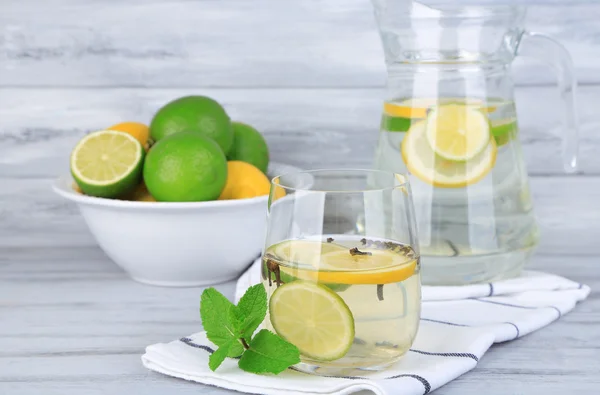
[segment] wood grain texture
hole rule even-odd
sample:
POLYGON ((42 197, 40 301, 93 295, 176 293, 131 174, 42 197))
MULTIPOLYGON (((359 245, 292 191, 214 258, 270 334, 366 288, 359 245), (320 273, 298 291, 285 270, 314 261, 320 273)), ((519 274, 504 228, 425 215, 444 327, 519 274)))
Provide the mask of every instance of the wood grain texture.
MULTIPOLYGON (((298 2, 270 0, 0 0, 0 395, 202 394, 225 395, 231 392, 161 376, 143 369, 139 358, 147 344, 169 340, 201 330, 198 308, 200 288, 178 289, 155 288, 134 283, 99 250, 75 206, 56 196, 50 189, 53 178, 68 171, 68 154, 77 140, 86 133, 123 120, 148 121, 156 109, 169 100, 186 94, 206 94, 221 100, 234 118, 253 124, 266 135, 274 160, 303 167, 370 167, 377 135, 385 75, 383 55, 369 0, 311 0, 298 2)), ((600 94, 600 3, 596 0, 501 0, 535 5, 528 13, 528 28, 554 36, 571 51, 581 84, 580 98, 582 176, 560 177, 560 105, 551 86, 555 78, 547 67, 520 58, 514 66, 522 140, 543 239, 532 266, 600 288, 600 210, 600 149, 598 101, 600 94)), ((474 370, 435 392, 442 395, 596 394, 599 388, 600 300, 594 292, 588 300, 555 324, 517 341, 493 347, 474 370)), ((216 287, 230 297, 233 293, 233 282, 216 287)), ((461 0, 463 4, 478 2, 498 3, 498 0, 461 0)))
MULTIPOLYGON (((51 189, 52 179, 0 179, 0 184, 4 187, 0 192, 0 255, 3 248, 18 247, 45 247, 94 246, 95 242, 88 231, 76 207, 55 194, 51 189)), ((600 244, 596 243, 600 235, 600 212, 597 208, 600 200, 600 177, 541 177, 531 179, 531 186, 536 212, 542 235, 539 251, 550 254, 564 252, 566 244, 573 255, 600 254, 600 244)))
MULTIPOLYGON (((382 51, 370 0, 319 0, 296 2, 269 0, 246 1, 242 0, 161 1, 157 0, 123 1, 97 0, 47 0, 43 1, 3 0, 0 7, 0 86, 199 87, 370 87, 384 85, 385 75, 382 51)), ((559 6, 539 6, 530 8, 527 25, 529 29, 553 35, 571 51, 580 81, 584 83, 599 82, 600 57, 592 55, 600 53, 600 5, 592 1, 574 3, 570 1, 559 6)), ((550 70, 530 61, 520 61, 516 64, 516 79, 519 84, 553 83, 555 79, 550 70)), ((542 0, 533 4, 548 4, 542 0)))
MULTIPOLYGON (((273 160, 306 168, 323 167, 371 167, 378 135, 383 95, 383 89, 119 89, 0 89, 0 177, 53 177, 68 172, 68 156, 76 142, 87 132, 102 129, 120 121, 135 120, 147 123, 158 108, 168 101, 183 95, 204 93, 221 101, 234 119, 250 123, 263 132, 271 148, 273 160)), ((517 101, 523 149, 530 173, 536 175, 562 174, 561 149, 563 134, 560 121, 562 108, 553 87, 523 87, 517 90, 517 101)), ((579 107, 581 122, 580 166, 583 174, 600 174, 600 138, 597 132, 600 128, 600 114, 597 110, 597 98, 600 94, 600 86, 580 88, 579 107)))
MULTIPOLYGON (((27 248, 0 249, 0 312, 2 319, 0 330, 0 393, 10 395, 46 393, 66 395, 143 393, 149 395, 169 393, 186 394, 225 394, 229 392, 169 378, 144 370, 139 359, 145 346, 152 343, 171 340, 201 330, 198 307, 201 288, 174 289, 150 287, 132 282, 96 248, 27 248)), ((600 324, 600 299, 594 293, 588 300, 558 322, 517 341, 493 347, 481 361, 476 369, 436 392, 441 395, 510 394, 532 394, 534 389, 545 394, 562 395, 571 391, 587 392, 599 386, 597 350, 600 345, 600 335, 593 329, 600 324)), ((600 286, 600 275, 597 269, 598 256, 573 256, 569 254, 538 254, 532 267, 555 272, 588 284, 594 288, 600 286)), ((216 287, 230 297, 233 293, 233 282, 216 287)))

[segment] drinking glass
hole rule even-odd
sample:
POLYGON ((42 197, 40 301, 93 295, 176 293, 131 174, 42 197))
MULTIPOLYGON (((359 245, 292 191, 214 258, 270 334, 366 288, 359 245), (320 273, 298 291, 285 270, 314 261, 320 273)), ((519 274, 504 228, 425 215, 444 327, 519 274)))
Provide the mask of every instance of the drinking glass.
POLYGON ((273 179, 268 207, 268 227, 262 263, 262 280, 269 298, 269 311, 264 325, 298 347, 302 361, 295 369, 321 375, 356 375, 365 370, 381 370, 392 364, 410 349, 418 329, 421 297, 419 251, 410 186, 403 175, 377 170, 315 170, 283 175, 273 179))

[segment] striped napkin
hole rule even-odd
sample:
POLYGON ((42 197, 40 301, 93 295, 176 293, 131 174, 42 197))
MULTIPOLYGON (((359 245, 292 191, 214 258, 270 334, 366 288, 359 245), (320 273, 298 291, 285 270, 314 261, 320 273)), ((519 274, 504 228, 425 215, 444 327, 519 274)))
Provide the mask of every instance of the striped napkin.
MULTIPOLYGON (((510 341, 526 335, 551 323, 570 311, 590 293, 589 287, 552 274, 528 271, 518 278, 486 284, 450 287, 423 287, 423 302, 422 316, 418 334, 412 348, 401 360, 385 371, 358 376, 330 377, 314 376, 291 369, 279 375, 256 375, 247 373, 239 369, 235 360, 226 360, 215 373, 208 368, 208 358, 215 348, 202 332, 167 343, 148 346, 141 360, 148 369, 178 378, 246 393, 273 395, 340 394, 420 395, 429 393, 474 368, 485 352, 495 343, 510 341)), ((248 287, 260 281, 260 264, 257 260, 238 280, 235 297, 238 301, 248 287)))

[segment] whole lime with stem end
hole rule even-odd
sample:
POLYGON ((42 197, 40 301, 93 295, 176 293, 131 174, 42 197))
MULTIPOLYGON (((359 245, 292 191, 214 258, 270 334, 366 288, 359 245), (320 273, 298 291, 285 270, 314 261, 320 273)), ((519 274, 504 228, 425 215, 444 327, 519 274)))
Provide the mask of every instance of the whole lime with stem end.
POLYGON ((229 116, 221 105, 213 99, 205 96, 186 96, 169 102, 157 111, 152 120, 150 126, 150 131, 153 142, 157 142, 168 136, 176 133, 185 131, 194 132, 214 140, 221 148, 226 155, 232 147, 234 136, 229 116))

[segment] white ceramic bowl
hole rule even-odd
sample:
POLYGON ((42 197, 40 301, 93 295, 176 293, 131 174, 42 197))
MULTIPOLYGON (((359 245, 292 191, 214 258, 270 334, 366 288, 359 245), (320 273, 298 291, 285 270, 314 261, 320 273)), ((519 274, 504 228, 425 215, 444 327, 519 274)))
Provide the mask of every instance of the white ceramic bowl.
MULTIPOLYGON (((135 202, 89 197, 75 192, 72 188, 72 177, 66 176, 57 180, 53 187, 56 193, 78 204, 80 211, 92 234, 104 252, 135 280, 143 283, 162 286, 197 286, 223 282, 237 277, 260 253, 264 243, 268 196, 246 199, 187 203, 135 202)), ((295 167, 273 163, 269 167, 269 177, 299 170, 295 167)))

